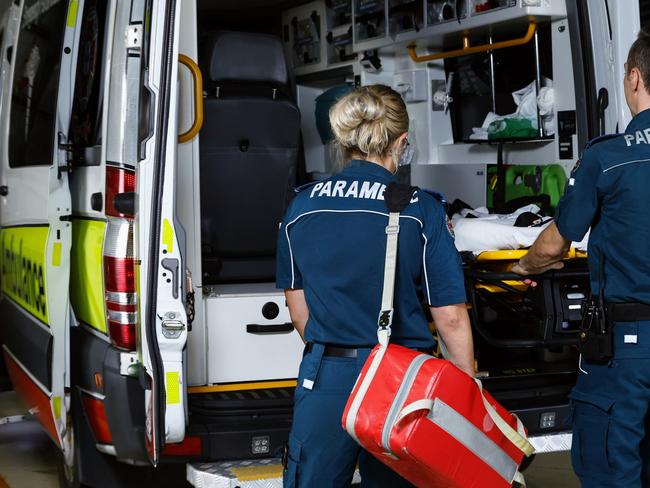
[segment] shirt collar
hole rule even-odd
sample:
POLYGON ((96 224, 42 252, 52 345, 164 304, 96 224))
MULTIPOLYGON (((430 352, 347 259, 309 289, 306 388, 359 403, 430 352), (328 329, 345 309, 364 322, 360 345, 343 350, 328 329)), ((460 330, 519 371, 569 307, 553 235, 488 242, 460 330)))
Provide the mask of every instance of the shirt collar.
POLYGON ((628 125, 626 129, 626 133, 636 132, 637 130, 641 130, 645 128, 650 127, 650 109, 646 109, 635 116, 628 125))
POLYGON ((352 174, 361 175, 365 177, 373 177, 387 182, 396 181, 396 176, 388 170, 379 164, 363 160, 351 160, 349 164, 341 173, 345 175, 352 174))

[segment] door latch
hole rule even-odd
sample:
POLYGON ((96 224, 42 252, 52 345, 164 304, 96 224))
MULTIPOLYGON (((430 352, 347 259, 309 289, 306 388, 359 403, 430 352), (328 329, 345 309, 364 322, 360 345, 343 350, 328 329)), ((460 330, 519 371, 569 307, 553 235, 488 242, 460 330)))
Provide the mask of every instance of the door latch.
POLYGON ((162 332, 164 337, 168 339, 175 339, 179 337, 185 328, 185 324, 179 320, 180 316, 175 312, 167 312, 164 316, 162 323, 162 332))

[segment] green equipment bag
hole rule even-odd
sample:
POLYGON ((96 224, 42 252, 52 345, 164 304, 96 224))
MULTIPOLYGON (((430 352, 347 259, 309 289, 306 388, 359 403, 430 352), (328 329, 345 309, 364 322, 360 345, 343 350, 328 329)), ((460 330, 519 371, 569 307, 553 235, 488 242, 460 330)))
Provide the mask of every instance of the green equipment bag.
MULTIPOLYGON (((524 197, 534 197, 540 195, 548 195, 550 202, 549 212, 554 212, 557 205, 565 190, 567 179, 566 173, 561 165, 556 164, 542 166, 538 165, 508 165, 505 169, 505 203, 524 197)), ((487 208, 494 209, 494 195, 497 184, 497 165, 489 165, 488 169, 487 208)))

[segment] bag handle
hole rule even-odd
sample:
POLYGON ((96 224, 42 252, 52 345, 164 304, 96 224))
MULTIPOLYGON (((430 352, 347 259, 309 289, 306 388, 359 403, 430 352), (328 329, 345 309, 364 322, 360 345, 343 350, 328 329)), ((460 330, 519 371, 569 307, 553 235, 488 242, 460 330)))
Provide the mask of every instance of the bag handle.
POLYGON ((418 188, 391 181, 384 192, 384 199, 389 211, 388 225, 384 228, 387 236, 384 269, 384 277, 381 307, 378 319, 378 341, 381 346, 387 347, 390 339, 393 316, 394 294, 399 231, 400 227, 399 222, 400 214, 411 201, 418 188))

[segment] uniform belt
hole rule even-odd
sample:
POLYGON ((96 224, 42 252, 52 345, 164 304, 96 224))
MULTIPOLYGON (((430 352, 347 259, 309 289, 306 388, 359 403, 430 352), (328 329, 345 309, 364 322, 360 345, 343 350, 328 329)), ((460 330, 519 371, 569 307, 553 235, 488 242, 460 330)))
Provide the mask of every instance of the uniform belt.
POLYGON ((607 303, 607 314, 610 319, 615 322, 650 321, 650 305, 636 302, 634 303, 607 303))
MULTIPOLYGON (((358 355, 358 349, 371 349, 375 346, 359 347, 360 348, 353 347, 337 346, 329 345, 325 345, 323 356, 337 357, 350 358, 356 358, 358 355)), ((313 342, 307 342, 305 349, 306 354, 312 351, 314 344, 313 342)), ((414 349, 424 353, 431 354, 432 350, 427 348, 416 348, 414 349)))

